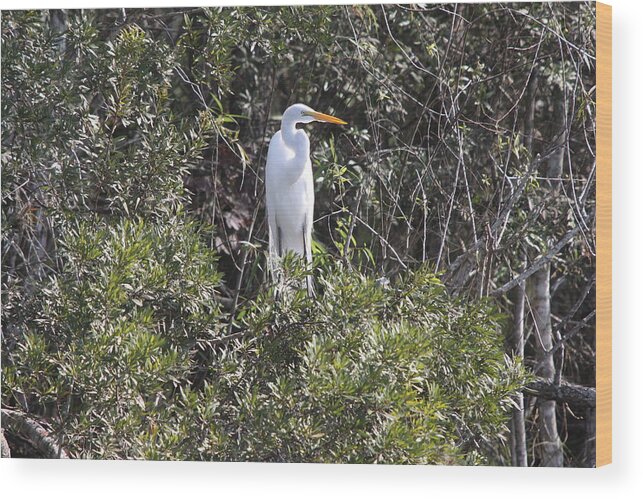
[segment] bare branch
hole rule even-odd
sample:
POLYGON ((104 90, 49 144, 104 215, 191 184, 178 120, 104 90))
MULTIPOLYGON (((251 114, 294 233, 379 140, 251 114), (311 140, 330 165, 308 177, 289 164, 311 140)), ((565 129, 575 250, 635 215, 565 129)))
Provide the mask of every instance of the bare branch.
POLYGON ((553 400, 563 403, 569 403, 594 408, 596 405, 596 392, 595 388, 568 383, 555 384, 541 379, 539 379, 528 384, 524 390, 526 394, 538 397, 547 400, 553 400))
POLYGON ((497 296, 505 293, 524 280, 539 270, 542 266, 551 261, 558 252, 581 230, 581 226, 576 226, 565 234, 565 236, 545 254, 540 257, 528 267, 525 271, 502 286, 489 293, 493 296, 497 296))

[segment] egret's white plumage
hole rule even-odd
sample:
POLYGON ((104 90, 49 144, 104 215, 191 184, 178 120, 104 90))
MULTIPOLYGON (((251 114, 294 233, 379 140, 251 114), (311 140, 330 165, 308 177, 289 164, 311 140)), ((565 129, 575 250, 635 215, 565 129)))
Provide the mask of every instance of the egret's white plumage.
MULTIPOLYGON (((274 272, 278 257, 283 257, 289 250, 305 258, 308 263, 312 263, 312 229, 314 205, 314 192, 309 140, 305 131, 297 128, 297 124, 318 121, 340 124, 347 124, 343 120, 317 112, 303 104, 295 104, 286 109, 282 117, 281 128, 271 139, 267 156, 266 171, 266 203, 269 231, 269 247, 272 271, 274 272)), ((307 281, 308 294, 312 296, 312 282, 310 277, 307 281)))

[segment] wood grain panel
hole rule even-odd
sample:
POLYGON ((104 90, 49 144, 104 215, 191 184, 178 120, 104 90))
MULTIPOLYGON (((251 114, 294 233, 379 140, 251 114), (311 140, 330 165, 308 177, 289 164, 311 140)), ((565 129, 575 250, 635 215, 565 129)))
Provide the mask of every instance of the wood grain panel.
POLYGON ((612 462, 612 271, 612 116, 612 8, 608 4, 596 3, 597 19, 597 153, 597 277, 596 300, 597 305, 596 326, 596 356, 597 360, 596 373, 597 403, 596 408, 596 465, 601 466, 612 462))

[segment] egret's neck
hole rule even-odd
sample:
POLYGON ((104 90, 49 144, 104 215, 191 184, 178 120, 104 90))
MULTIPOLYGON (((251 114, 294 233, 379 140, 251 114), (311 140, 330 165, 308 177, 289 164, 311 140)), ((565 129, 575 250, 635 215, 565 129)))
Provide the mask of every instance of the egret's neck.
POLYGON ((295 137, 297 132, 296 123, 291 120, 283 120, 281 126, 282 137, 284 141, 287 145, 293 146, 296 142, 295 137))
POLYGON ((287 120, 282 121, 281 132, 282 138, 286 146, 292 151, 295 156, 304 159, 309 157, 309 142, 307 134, 302 130, 296 128, 296 120, 287 120))
POLYGON ((307 167, 310 168, 310 161, 309 140, 307 134, 302 130, 296 129, 296 120, 282 120, 281 131, 281 138, 285 147, 282 151, 281 155, 282 165, 282 182, 285 184, 292 184, 298 180, 302 175, 307 167))

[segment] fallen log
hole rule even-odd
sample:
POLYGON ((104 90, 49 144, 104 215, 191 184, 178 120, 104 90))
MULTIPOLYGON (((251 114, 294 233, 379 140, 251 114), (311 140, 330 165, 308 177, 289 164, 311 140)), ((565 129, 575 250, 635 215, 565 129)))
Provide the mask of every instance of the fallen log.
POLYGON ((594 408, 596 407, 596 389, 592 387, 588 387, 564 382, 558 384, 541 379, 538 379, 525 386, 524 390, 525 394, 543 399, 579 405, 580 406, 594 408))
POLYGON ((69 457, 65 450, 52 438, 47 430, 35 419, 22 412, 1 408, 1 419, 3 430, 8 434, 18 436, 32 444, 41 454, 43 458, 56 459, 60 458, 65 459, 69 457))

